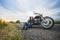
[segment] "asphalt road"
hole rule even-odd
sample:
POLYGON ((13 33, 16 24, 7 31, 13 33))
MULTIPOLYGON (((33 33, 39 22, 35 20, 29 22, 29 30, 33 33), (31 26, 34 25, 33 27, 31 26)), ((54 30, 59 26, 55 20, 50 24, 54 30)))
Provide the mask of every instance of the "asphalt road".
POLYGON ((40 26, 34 25, 33 28, 28 28, 28 30, 20 30, 23 28, 23 24, 16 24, 16 26, 18 29, 19 30, 23 33, 24 37, 25 40, 60 40, 60 24, 56 24, 52 27, 54 28, 49 29, 45 29, 40 26))

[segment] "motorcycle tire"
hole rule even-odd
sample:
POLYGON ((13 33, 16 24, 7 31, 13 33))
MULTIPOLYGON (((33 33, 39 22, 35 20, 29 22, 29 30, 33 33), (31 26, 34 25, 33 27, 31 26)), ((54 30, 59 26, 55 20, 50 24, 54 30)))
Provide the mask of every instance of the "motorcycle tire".
POLYGON ((41 26, 46 29, 49 29, 53 27, 54 25, 54 20, 50 17, 47 16, 43 18, 46 19, 50 19, 51 22, 52 20, 52 24, 49 26, 42 26, 45 24, 42 24, 43 20, 41 23, 41 26))

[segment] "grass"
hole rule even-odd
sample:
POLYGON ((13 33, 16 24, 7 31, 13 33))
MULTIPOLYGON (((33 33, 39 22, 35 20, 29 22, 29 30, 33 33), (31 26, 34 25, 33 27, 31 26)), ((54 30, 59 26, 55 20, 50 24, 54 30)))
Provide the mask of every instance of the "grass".
POLYGON ((22 33, 19 31, 18 30, 13 24, 9 24, 8 26, 1 27, 0 30, 0 40, 24 40, 22 33))

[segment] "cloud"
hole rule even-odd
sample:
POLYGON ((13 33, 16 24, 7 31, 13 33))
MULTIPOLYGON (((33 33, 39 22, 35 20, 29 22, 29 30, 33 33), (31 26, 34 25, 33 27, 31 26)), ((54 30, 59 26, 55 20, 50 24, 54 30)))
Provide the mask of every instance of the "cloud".
POLYGON ((19 19, 20 21, 19 16, 23 17, 20 15, 23 15, 19 12, 17 11, 13 12, 15 11, 10 11, 6 9, 1 6, 0 7, 0 18, 5 18, 7 20, 15 20, 19 19))
MULTIPOLYGON (((35 11, 41 13, 45 16, 49 16, 53 17, 54 14, 57 13, 60 11, 60 0, 0 0, 0 17, 4 17, 9 20, 17 20, 18 19, 22 21, 27 21, 29 17, 29 16, 33 16, 33 11, 35 11)), ((58 16, 56 17, 57 18, 58 18, 58 16)), ((57 15, 58 14, 56 14, 56 15, 57 15)), ((59 16, 59 17, 60 17, 60 16, 59 16)), ((54 18, 55 18, 55 17, 54 17, 54 18)))
POLYGON ((0 18, 3 18, 7 20, 7 21, 11 20, 14 21, 18 20, 23 21, 27 21, 30 15, 31 16, 33 14, 29 14, 33 12, 30 11, 26 12, 21 12, 17 10, 16 12, 16 10, 12 11, 9 10, 4 8, 5 7, 0 6, 0 18))
POLYGON ((52 9, 56 8, 60 8, 60 0, 56 0, 54 6, 53 4, 52 9))

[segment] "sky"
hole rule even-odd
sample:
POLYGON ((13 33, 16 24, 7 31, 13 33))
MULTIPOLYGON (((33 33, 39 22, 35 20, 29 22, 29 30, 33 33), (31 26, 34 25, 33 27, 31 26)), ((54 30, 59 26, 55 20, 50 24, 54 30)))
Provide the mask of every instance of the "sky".
POLYGON ((60 0, 0 0, 0 18, 4 19, 8 21, 10 20, 15 21, 17 20, 24 21, 24 22, 27 21, 30 16, 34 16, 33 10, 34 11, 37 13, 40 13, 44 16, 49 16, 53 18, 54 20, 58 19, 56 20, 60 20, 60 0))

